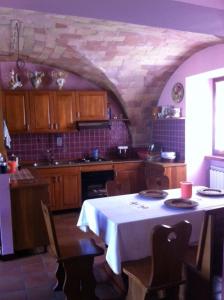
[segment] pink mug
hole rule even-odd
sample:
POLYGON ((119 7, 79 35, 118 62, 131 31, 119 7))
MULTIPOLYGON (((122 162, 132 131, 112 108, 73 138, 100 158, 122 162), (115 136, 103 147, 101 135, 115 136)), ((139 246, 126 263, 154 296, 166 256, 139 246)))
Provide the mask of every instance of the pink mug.
POLYGON ((181 194, 181 198, 183 198, 187 199, 192 197, 192 182, 185 181, 181 181, 183 182, 180 182, 181 194))

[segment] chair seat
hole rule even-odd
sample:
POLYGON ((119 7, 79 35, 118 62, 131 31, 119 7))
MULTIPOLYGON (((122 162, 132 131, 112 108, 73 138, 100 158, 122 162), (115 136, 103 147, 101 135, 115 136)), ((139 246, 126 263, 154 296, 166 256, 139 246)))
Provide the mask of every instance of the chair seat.
POLYGON ((104 251, 101 247, 97 246, 94 240, 92 239, 85 239, 81 238, 83 239, 74 240, 72 243, 71 240, 68 242, 64 241, 63 243, 59 242, 60 252, 60 258, 61 260, 78 257, 85 256, 97 256, 101 255, 105 252, 104 251))
POLYGON ((152 258, 150 257, 146 257, 146 258, 138 260, 132 261, 124 262, 122 266, 123 268, 123 272, 131 278, 133 278, 141 284, 146 288, 149 286, 150 274, 152 274, 152 258))

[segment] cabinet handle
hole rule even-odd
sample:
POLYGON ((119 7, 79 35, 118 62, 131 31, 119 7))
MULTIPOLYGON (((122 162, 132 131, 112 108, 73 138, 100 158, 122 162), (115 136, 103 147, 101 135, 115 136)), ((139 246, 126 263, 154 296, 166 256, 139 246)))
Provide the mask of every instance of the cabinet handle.
POLYGON ((55 122, 54 127, 57 131, 58 127, 58 124, 56 123, 55 122))
POLYGON ((30 129, 30 125, 28 123, 26 126, 27 131, 31 130, 30 129))
POLYGON ((77 112, 77 118, 80 118, 80 112, 77 112))
POLYGON ((61 176, 58 176, 58 181, 60 184, 61 180, 61 176))

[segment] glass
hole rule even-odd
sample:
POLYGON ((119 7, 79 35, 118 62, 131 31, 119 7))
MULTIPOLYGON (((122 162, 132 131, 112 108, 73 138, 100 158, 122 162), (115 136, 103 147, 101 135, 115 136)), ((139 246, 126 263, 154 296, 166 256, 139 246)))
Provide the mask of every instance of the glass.
POLYGON ((181 198, 188 199, 192 197, 192 182, 186 181, 182 181, 181 183, 180 181, 181 194, 181 198))

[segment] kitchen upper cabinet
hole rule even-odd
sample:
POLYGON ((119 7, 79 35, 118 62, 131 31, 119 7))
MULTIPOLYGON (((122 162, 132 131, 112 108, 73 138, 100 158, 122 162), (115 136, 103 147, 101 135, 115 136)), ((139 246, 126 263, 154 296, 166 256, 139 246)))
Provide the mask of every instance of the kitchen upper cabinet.
POLYGON ((115 178, 119 181, 124 182, 128 182, 130 187, 130 193, 136 193, 144 189, 145 189, 144 174, 144 163, 142 162, 123 162, 119 163, 114 163, 115 178))
POLYGON ((104 91, 78 91, 76 94, 76 104, 77 116, 77 120, 84 121, 93 121, 106 120, 108 119, 107 106, 107 93, 104 91))
POLYGON ((33 132, 42 132, 51 131, 56 128, 55 127, 53 112, 53 96, 52 92, 48 91, 30 91, 29 94, 30 119, 30 131, 33 132))
POLYGON ((71 168, 49 168, 37 169, 33 171, 38 177, 43 178, 48 181, 49 187, 49 195, 50 200, 49 201, 50 209, 53 211, 66 209, 77 208, 81 207, 81 178, 80 171, 79 167, 73 167, 71 168))
POLYGON ((74 92, 66 91, 57 91, 59 92, 55 92, 54 97, 53 112, 54 110, 54 119, 55 129, 58 131, 63 131, 75 129, 74 125, 74 121, 76 117, 76 111, 75 94, 74 92))
POLYGON ((71 91, 65 92, 67 91, 30 91, 29 95, 30 107, 30 112, 31 126, 30 130, 33 132, 57 132, 61 131, 63 132, 69 130, 74 129, 75 93, 71 91))
POLYGON ((3 115, 7 123, 10 133, 29 132, 62 132, 76 130, 75 121, 95 121, 106 120, 108 119, 107 108, 107 93, 104 91, 42 91, 33 90, 29 91, 3 91, 3 115))
POLYGON ((28 131, 30 126, 29 119, 29 110, 28 93, 25 91, 3 91, 2 94, 3 117, 3 119, 5 119, 8 129, 10 133, 18 133, 26 131, 28 131))

